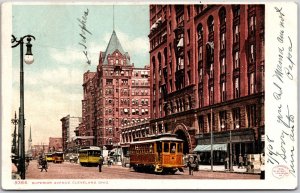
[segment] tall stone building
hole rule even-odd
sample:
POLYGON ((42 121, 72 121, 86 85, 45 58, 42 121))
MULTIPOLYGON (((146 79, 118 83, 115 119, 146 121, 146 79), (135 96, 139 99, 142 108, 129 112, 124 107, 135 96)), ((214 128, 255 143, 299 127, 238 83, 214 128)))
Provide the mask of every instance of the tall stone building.
POLYGON ((265 28, 264 21, 264 5, 231 5, 227 4, 209 5, 150 5, 150 22, 151 30, 149 35, 151 63, 150 67, 151 85, 151 121, 150 133, 162 133, 167 132, 176 134, 185 141, 184 154, 194 150, 205 154, 204 149, 209 147, 209 143, 218 144, 220 149, 225 152, 217 153, 215 160, 220 160, 227 152, 231 138, 233 155, 255 153, 263 151, 264 115, 264 33, 265 28))
POLYGON ((78 126, 82 121, 82 118, 80 117, 73 117, 69 115, 65 116, 67 117, 63 117, 60 121, 62 122, 62 143, 63 151, 66 152, 70 149, 72 149, 76 146, 75 137, 75 131, 78 126))
POLYGON ((149 66, 145 66, 144 68, 135 68, 133 63, 130 63, 130 57, 128 53, 124 51, 115 31, 113 31, 105 52, 100 51, 99 62, 96 72, 91 72, 89 71, 84 74, 84 84, 83 82, 84 98, 82 101, 82 111, 83 121, 78 130, 78 134, 81 139, 80 145, 94 145, 102 147, 104 146, 109 149, 120 145, 121 129, 123 125, 142 121, 145 119, 149 119, 150 115, 149 111, 150 97, 149 72, 149 66))

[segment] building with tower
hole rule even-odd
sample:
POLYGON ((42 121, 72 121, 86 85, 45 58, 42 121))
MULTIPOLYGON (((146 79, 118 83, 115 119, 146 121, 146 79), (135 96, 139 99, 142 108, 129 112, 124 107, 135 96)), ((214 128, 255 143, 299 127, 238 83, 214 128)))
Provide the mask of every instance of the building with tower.
POLYGON ((218 145, 221 151, 216 151, 214 159, 220 161, 229 151, 229 142, 232 142, 232 151, 234 155, 256 153, 263 151, 264 117, 264 35, 265 28, 264 19, 264 5, 231 5, 227 4, 209 5, 166 5, 160 4, 158 5, 150 5, 150 24, 151 30, 149 36, 150 45, 151 109, 150 133, 154 134, 163 133, 174 133, 184 140, 184 154, 195 151, 201 153, 201 159, 208 161, 209 157, 204 151, 212 143, 218 145))
POLYGON ((133 63, 131 63, 129 54, 125 52, 119 40, 115 31, 113 31, 105 52, 101 51, 99 57, 99 61, 96 72, 87 71, 83 76, 83 88, 84 94, 82 102, 82 122, 78 128, 78 142, 81 146, 88 145, 86 146, 93 145, 103 147, 104 145, 107 149, 111 149, 115 146, 120 146, 121 137, 121 128, 125 125, 132 123, 138 123, 150 118, 149 108, 150 102, 149 65, 142 68, 136 68, 133 63))

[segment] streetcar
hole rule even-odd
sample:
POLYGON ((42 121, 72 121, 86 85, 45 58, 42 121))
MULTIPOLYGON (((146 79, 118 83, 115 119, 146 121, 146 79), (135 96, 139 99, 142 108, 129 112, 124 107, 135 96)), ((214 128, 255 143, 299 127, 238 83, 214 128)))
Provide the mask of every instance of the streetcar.
POLYGON ((96 146, 90 146, 88 147, 84 147, 79 150, 79 162, 81 166, 98 166, 99 160, 99 159, 102 154, 101 148, 96 146))
POLYGON ((53 163, 62 163, 63 161, 63 152, 54 152, 52 155, 53 163))
POLYGON ((174 175, 176 171, 183 171, 184 164, 183 163, 183 140, 176 138, 175 135, 170 134, 166 135, 156 136, 152 138, 141 141, 136 141, 131 143, 129 148, 130 154, 130 165, 135 171, 144 172, 164 173, 165 174, 169 173, 174 175))
POLYGON ((45 156, 47 162, 52 162, 53 160, 53 154, 51 153, 46 153, 45 156))

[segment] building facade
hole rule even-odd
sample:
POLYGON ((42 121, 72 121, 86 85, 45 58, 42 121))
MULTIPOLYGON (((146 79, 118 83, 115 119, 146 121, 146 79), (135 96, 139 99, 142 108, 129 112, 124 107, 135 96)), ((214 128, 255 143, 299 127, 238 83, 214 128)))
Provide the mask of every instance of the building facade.
POLYGON ((144 68, 135 68, 133 63, 130 63, 130 57, 128 53, 124 51, 115 31, 113 31, 105 52, 100 51, 99 62, 96 72, 85 72, 84 77, 83 89, 84 91, 84 98, 82 101, 82 111, 83 121, 78 130, 78 138, 81 138, 81 144, 88 145, 105 146, 108 150, 113 148, 113 146, 120 146, 121 136, 121 130, 123 125, 131 123, 137 123, 150 118, 150 99, 149 66, 145 66, 144 68))
POLYGON ((76 129, 82 121, 82 118, 80 117, 71 117, 70 115, 66 115, 68 116, 64 117, 60 120, 62 123, 62 144, 63 150, 65 153, 69 149, 74 147, 76 143, 75 140, 75 131, 76 129))
MULTIPOLYGON (((201 145, 216 144, 226 144, 224 150, 228 151, 229 142, 231 141, 233 154, 244 154, 257 153, 263 151, 264 115, 264 18, 264 5, 202 5, 150 5, 150 24, 151 30, 149 35, 151 63, 150 67, 151 85, 151 110, 150 133, 154 134, 161 133, 175 133, 180 138, 184 140, 184 153, 192 152, 196 149, 201 150, 201 145), (211 131, 213 135, 211 142, 211 131)), ((217 159, 221 159, 221 155, 214 155, 217 159)))
POLYGON ((63 147, 62 142, 63 142, 62 138, 53 137, 49 137, 49 143, 48 148, 49 146, 49 152, 62 151, 63 151, 63 147))

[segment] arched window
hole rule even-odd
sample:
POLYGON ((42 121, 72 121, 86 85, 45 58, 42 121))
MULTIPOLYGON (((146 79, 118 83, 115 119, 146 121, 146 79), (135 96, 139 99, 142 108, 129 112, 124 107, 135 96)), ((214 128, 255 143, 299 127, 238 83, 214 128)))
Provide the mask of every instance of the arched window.
POLYGON ((232 8, 234 18, 235 17, 236 17, 240 16, 240 5, 233 5, 232 8))
POLYGON ((197 28, 197 36, 198 34, 197 38, 198 36, 198 41, 203 40, 203 28, 202 24, 199 24, 197 28))
POLYGON ((153 69, 152 67, 153 71, 153 77, 155 80, 155 71, 156 65, 155 58, 153 55, 152 60, 152 65, 153 69))
POLYGON ((214 21, 213 16, 209 16, 208 21, 207 19, 208 31, 210 33, 214 32, 214 21))
POLYGON ((225 25, 226 23, 226 11, 224 7, 222 7, 219 12, 219 17, 220 25, 225 25))

